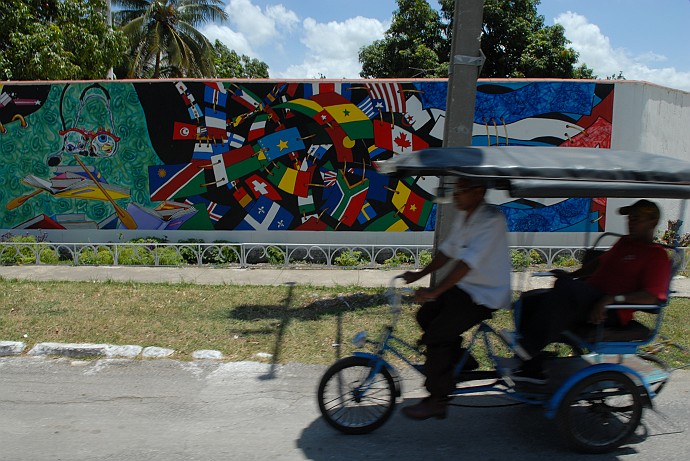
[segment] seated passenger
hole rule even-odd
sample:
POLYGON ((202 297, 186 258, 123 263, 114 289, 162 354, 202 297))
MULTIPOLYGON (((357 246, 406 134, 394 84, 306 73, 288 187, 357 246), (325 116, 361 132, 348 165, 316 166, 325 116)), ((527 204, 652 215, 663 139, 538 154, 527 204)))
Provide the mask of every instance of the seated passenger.
POLYGON ((520 346, 532 357, 513 373, 513 381, 543 384, 548 380, 542 368, 543 356, 542 349, 548 344, 557 340, 563 331, 584 325, 605 322, 606 326, 625 326, 632 320, 634 309, 604 309, 609 304, 656 304, 666 299, 671 269, 668 255, 662 246, 653 242, 656 227, 661 216, 657 204, 647 200, 640 200, 632 205, 620 208, 619 213, 628 216, 628 234, 619 239, 612 248, 587 265, 571 273, 560 271, 554 273, 557 277, 554 287, 539 297, 537 302, 527 312, 520 326, 521 334, 520 346), (573 278, 591 274, 588 278, 582 279, 573 278))

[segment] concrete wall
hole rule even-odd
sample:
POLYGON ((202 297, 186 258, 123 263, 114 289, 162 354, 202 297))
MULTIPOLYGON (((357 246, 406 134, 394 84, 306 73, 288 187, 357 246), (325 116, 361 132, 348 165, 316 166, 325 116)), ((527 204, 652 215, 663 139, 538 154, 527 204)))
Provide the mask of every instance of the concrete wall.
MULTIPOLYGON (((612 137, 612 146, 617 149, 638 150, 690 161, 690 93, 659 86, 645 82, 624 81, 616 83, 616 102, 614 106, 614 127, 612 137)), ((660 229, 665 229, 666 220, 683 217, 688 220, 685 201, 673 200, 658 200, 662 207, 662 215, 660 229)), ((613 217, 611 231, 618 232, 624 231, 623 219, 613 217)), ((611 200, 612 207, 609 213, 626 201, 611 200)), ((690 226, 684 224, 684 232, 690 231, 690 226)))

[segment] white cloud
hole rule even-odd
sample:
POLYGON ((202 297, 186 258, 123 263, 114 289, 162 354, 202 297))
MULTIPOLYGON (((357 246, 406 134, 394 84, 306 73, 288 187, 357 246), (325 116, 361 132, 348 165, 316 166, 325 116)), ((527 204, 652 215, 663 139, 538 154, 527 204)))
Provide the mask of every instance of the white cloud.
POLYGON ((225 9, 229 17, 227 22, 222 24, 211 24, 200 29, 212 43, 217 39, 240 55, 244 54, 267 62, 272 55, 281 55, 284 51, 284 43, 299 24, 299 17, 292 11, 287 9, 281 4, 266 6, 263 11, 259 6, 254 5, 251 0, 230 0, 225 9))
POLYGON ((285 34, 290 32, 299 21, 297 15, 280 4, 267 6, 263 12, 260 7, 255 5, 249 0, 230 0, 225 9, 229 16, 229 20, 236 30, 244 36, 250 44, 256 47, 261 46, 275 40, 279 39, 285 34))
POLYGON ((283 27, 288 31, 292 31, 299 24, 299 18, 294 12, 285 8, 281 3, 277 5, 270 5, 266 7, 266 16, 272 19, 277 24, 283 27))
POLYGON ((235 51, 240 55, 245 54, 251 56, 255 56, 256 54, 246 37, 241 33, 237 32, 226 26, 220 26, 216 24, 212 24, 204 27, 201 31, 209 40, 213 44, 216 39, 220 41, 230 49, 235 51))
POLYGON ((358 78, 361 66, 358 60, 358 51, 363 46, 371 44, 374 40, 382 38, 388 25, 376 19, 358 16, 341 22, 333 21, 326 23, 319 23, 312 18, 307 18, 302 22, 303 30, 301 42, 308 50, 307 56, 301 64, 289 66, 280 76, 286 78, 311 78, 323 75, 329 78, 358 78))
POLYGON ((554 21, 564 27, 566 37, 572 42, 572 46, 580 55, 580 63, 584 62, 601 77, 617 74, 622 71, 626 79, 633 80, 642 80, 677 89, 690 91, 690 72, 679 71, 672 67, 654 67, 667 60, 665 56, 652 51, 635 56, 623 48, 614 48, 611 44, 609 38, 602 33, 598 26, 589 22, 585 16, 568 11, 559 15, 554 21))

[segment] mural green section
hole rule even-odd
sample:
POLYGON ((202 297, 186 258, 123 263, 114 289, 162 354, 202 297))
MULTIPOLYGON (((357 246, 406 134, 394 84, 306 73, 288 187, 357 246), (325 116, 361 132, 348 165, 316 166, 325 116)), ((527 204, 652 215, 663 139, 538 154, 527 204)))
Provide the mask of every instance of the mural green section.
MULTIPOLYGON (((50 156, 63 149, 63 127, 97 131, 100 127, 112 131, 119 139, 117 153, 111 157, 80 157, 86 165, 95 167, 107 183, 129 190, 132 198, 116 201, 124 209, 130 201, 146 206, 151 205, 148 189, 147 165, 160 162, 150 143, 147 131, 147 121, 132 85, 123 83, 102 83, 110 97, 109 109, 102 98, 86 95, 86 101, 80 111, 80 96, 91 83, 51 84, 46 100, 37 106, 34 112, 25 116, 26 127, 22 127, 19 121, 5 124, 6 133, 0 135, 0 151, 2 158, 0 165, 0 203, 5 203, 37 190, 23 183, 22 179, 29 175, 48 180, 54 173, 47 161, 50 156)), ((58 197, 43 191, 10 211, 6 206, 0 207, 0 227, 11 228, 40 215, 84 214, 86 220, 100 222, 114 213, 114 208, 108 201, 58 197)), ((61 166, 79 166, 72 155, 64 151, 61 157, 61 166)), ((4 90, 13 89, 8 85, 4 85, 4 90)))

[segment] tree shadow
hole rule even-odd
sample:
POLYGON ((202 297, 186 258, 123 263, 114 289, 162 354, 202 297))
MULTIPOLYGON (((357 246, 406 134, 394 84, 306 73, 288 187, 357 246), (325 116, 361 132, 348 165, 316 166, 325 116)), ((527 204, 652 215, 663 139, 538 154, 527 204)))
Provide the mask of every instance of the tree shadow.
POLYGON ((242 329, 236 331, 241 334, 275 334, 275 339, 270 370, 264 375, 260 376, 260 379, 274 379, 279 362, 285 332, 292 320, 313 321, 326 317, 336 317, 336 332, 334 345, 336 354, 336 360, 341 357, 342 332, 342 313, 363 310, 373 306, 387 303, 385 293, 368 294, 362 293, 355 293, 345 296, 317 300, 305 306, 296 307, 292 305, 296 282, 286 282, 287 292, 282 304, 272 305, 250 304, 241 305, 228 310, 224 317, 229 319, 246 321, 265 320, 275 320, 277 324, 276 328, 242 329))

